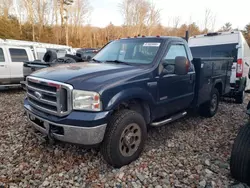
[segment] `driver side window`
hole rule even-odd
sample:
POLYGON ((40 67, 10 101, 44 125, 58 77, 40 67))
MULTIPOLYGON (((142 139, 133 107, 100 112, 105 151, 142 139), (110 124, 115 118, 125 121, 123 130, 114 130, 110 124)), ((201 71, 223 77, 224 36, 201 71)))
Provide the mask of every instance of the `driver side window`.
POLYGON ((3 50, 4 49, 0 48, 0 62, 5 62, 5 58, 4 55, 3 50))
POLYGON ((187 58, 186 50, 185 49, 184 45, 180 44, 172 44, 169 49, 166 55, 163 59, 163 62, 165 66, 164 67, 166 73, 169 74, 174 74, 175 70, 174 71, 175 63, 175 58, 178 56, 183 56, 187 58))

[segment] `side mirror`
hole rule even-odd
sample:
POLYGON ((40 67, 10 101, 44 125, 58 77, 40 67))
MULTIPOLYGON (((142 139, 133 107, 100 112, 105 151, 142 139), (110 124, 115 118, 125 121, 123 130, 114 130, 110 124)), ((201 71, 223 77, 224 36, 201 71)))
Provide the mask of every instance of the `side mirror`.
POLYGON ((188 63, 187 65, 188 61, 187 58, 183 56, 177 56, 175 59, 175 73, 178 75, 186 75, 188 72, 188 63))
POLYGON ((241 47, 241 45, 239 43, 237 46, 236 44, 236 49, 242 48, 241 47))

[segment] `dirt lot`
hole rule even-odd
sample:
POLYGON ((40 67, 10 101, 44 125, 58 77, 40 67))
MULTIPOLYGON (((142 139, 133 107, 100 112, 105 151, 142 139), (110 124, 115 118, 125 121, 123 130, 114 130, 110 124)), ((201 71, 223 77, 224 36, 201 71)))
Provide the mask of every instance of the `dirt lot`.
POLYGON ((62 143, 57 143, 53 145, 42 142, 29 132, 30 126, 26 119, 22 105, 25 94, 22 90, 17 91, 0 92, 0 181, 0 185, 15 187, 155 187, 159 188, 164 187, 225 187, 233 182, 229 173, 229 157, 233 141, 239 128, 246 122, 247 118, 245 114, 246 103, 250 96, 246 97, 245 104, 239 105, 228 102, 221 102, 217 115, 211 119, 206 119, 199 117, 190 116, 166 126, 149 130, 149 135, 145 150, 140 158, 131 164, 120 169, 115 169, 107 165, 99 153, 94 150, 86 151, 83 147, 62 143))

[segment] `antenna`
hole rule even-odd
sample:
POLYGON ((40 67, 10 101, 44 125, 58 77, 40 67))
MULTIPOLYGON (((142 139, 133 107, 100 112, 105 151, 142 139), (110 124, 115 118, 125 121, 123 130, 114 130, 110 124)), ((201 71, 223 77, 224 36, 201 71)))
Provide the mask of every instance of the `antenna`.
POLYGON ((188 43, 189 36, 189 32, 190 31, 186 30, 185 35, 185 39, 188 43))

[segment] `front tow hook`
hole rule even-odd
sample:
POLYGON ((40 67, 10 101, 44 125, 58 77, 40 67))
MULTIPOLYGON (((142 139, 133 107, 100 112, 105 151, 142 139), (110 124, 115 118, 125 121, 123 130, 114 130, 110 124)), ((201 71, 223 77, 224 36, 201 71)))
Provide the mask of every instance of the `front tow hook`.
POLYGON ((44 123, 44 125, 47 131, 47 135, 46 140, 48 143, 52 145, 55 144, 55 140, 53 135, 53 131, 49 123, 44 123))

